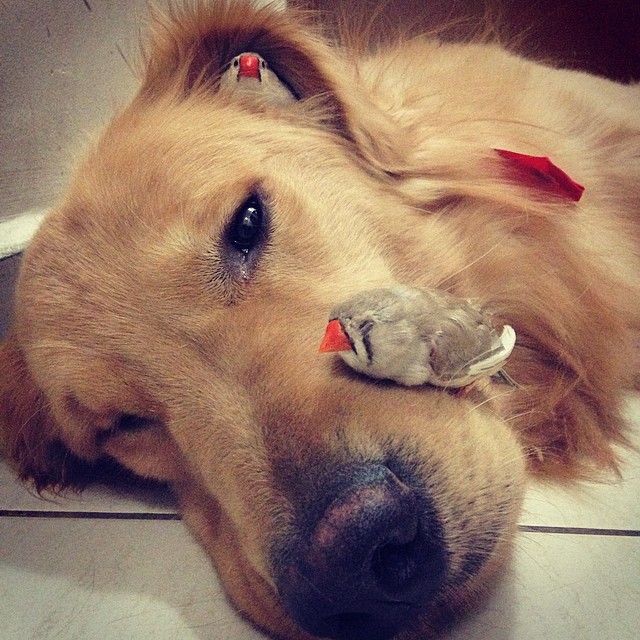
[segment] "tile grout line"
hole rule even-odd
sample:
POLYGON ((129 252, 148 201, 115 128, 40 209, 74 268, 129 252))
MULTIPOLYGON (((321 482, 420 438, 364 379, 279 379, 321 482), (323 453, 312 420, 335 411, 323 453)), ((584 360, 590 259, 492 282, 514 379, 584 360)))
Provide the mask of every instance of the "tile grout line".
POLYGON ((148 520, 171 521, 178 521, 182 519, 180 515, 176 513, 129 512, 107 512, 85 511, 56 511, 34 510, 6 509, 0 509, 0 518, 40 518, 63 519, 89 519, 112 520, 148 520))
MULTIPOLYGON (((90 519, 113 520, 140 520, 179 521, 183 518, 177 513, 127 512, 68 511, 25 510, 21 509, 0 509, 0 518, 40 518, 63 519, 90 519)), ((551 526, 539 525, 518 525, 518 532, 523 533, 547 533, 571 535, 612 536, 625 537, 640 537, 640 530, 584 527, 551 526)))
POLYGON ((552 526, 537 525, 518 525, 518 531, 521 533, 549 533, 558 534, 581 535, 604 536, 640 537, 640 530, 584 527, 552 526))

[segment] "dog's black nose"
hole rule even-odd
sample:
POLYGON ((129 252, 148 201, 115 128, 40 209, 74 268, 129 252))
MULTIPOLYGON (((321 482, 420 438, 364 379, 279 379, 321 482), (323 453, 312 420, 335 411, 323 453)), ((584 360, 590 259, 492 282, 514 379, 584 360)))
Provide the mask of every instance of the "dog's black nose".
POLYGON ((285 606, 294 619, 307 631, 314 635, 342 640, 383 640, 391 638, 402 628, 410 624, 424 609, 442 583, 446 567, 445 553, 441 528, 436 515, 423 491, 408 486, 384 465, 372 464, 349 469, 349 481, 340 481, 333 498, 301 535, 294 546, 279 555, 277 583, 285 606))

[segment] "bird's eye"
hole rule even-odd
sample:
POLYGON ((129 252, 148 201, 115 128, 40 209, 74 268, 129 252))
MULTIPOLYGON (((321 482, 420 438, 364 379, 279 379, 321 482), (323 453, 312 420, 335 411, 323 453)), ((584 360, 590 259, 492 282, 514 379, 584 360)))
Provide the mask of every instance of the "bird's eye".
POLYGON ((359 329, 362 335, 366 335, 370 332, 373 327, 374 323, 372 320, 363 320, 359 325, 359 329))
POLYGON ((239 65, 239 60, 237 57, 233 62, 233 67, 237 68, 239 65))
POLYGON ((248 253, 265 238, 265 225, 263 209, 262 205, 258 197, 252 195, 239 207, 234 216, 228 229, 227 234, 228 241, 235 249, 244 253, 248 253))

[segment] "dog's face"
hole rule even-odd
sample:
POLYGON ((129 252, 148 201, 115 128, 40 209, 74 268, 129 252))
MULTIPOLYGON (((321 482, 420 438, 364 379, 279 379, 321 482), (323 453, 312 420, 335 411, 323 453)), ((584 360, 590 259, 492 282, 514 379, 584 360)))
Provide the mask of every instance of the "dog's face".
POLYGON ((362 289, 388 286, 400 280, 429 283, 442 276, 437 253, 428 249, 447 232, 407 206, 370 159, 373 141, 352 122, 356 108, 343 102, 322 60, 330 55, 318 43, 298 45, 288 25, 263 33, 262 55, 271 58, 301 99, 325 92, 324 121, 297 104, 288 112, 251 107, 215 94, 215 83, 194 89, 191 84, 223 67, 211 44, 219 37, 233 53, 258 49, 252 28, 221 28, 240 19, 229 10, 217 30, 175 32, 175 38, 192 38, 189 60, 174 60, 172 73, 158 43, 141 94, 112 123, 80 169, 66 199, 47 220, 26 255, 18 294, 16 326, 2 354, 7 375, 2 384, 5 430, 14 455, 41 486, 73 480, 74 467, 109 457, 139 475, 170 481, 177 490, 186 519, 211 556, 232 600, 245 615, 275 637, 296 639, 316 636, 346 639, 424 636, 448 610, 473 599, 506 558, 521 498, 524 473, 521 450, 487 394, 460 397, 427 389, 405 389, 357 377, 317 350, 329 309, 338 301, 362 289))

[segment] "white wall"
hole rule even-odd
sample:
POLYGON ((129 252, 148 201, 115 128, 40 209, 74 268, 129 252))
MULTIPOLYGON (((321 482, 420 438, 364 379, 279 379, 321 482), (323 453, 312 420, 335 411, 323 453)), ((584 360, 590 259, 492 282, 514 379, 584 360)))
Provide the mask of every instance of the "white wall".
POLYGON ((15 253, 29 236, 32 229, 21 223, 6 224, 8 220, 46 209, 56 200, 68 180, 73 161, 88 135, 121 103, 135 90, 136 80, 127 63, 132 64, 137 54, 139 29, 145 15, 146 0, 6 0, 0 4, 0 257, 15 253))

